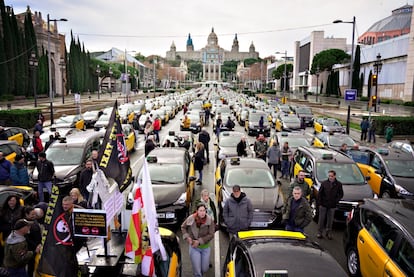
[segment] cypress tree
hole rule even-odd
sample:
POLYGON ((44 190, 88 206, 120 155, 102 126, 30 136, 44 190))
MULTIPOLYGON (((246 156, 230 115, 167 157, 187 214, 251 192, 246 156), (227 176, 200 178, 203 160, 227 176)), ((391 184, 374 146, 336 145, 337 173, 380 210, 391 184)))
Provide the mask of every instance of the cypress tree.
POLYGON ((11 22, 12 30, 14 37, 15 44, 16 62, 15 86, 14 95, 26 95, 27 90, 28 78, 28 61, 27 56, 25 53, 24 40, 23 35, 18 26, 16 18, 12 10, 11 22))
POLYGON ((7 95, 14 94, 15 90, 16 62, 15 57, 17 56, 16 53, 15 42, 14 37, 12 31, 11 22, 9 13, 5 10, 4 1, 1 6, 1 14, 3 27, 4 45, 6 60, 7 64, 7 89, 4 94, 7 95))
POLYGON ((352 84, 352 88, 358 90, 357 92, 357 96, 363 95, 362 94, 362 90, 358 89, 360 88, 360 81, 359 77, 360 73, 360 47, 361 46, 357 45, 355 53, 355 56, 353 66, 353 70, 352 74, 353 74, 352 84))

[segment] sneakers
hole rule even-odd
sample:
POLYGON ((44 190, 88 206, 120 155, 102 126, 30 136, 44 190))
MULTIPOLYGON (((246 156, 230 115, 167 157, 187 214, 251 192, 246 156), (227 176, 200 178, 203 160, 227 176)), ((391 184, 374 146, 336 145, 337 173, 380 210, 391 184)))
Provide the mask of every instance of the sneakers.
POLYGON ((323 238, 322 234, 318 232, 316 237, 319 239, 323 238))

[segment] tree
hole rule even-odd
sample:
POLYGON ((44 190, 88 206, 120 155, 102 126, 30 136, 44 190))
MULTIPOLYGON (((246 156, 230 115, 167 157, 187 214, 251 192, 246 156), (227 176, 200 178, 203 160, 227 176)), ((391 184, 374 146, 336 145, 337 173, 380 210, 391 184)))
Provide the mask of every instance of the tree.
POLYGON ((311 74, 315 73, 318 66, 320 71, 331 71, 334 64, 339 64, 344 62, 350 58, 350 55, 349 55, 342 50, 340 49, 328 49, 318 53, 313 57, 311 69, 311 74))
POLYGON ((360 84, 359 73, 360 75, 360 47, 361 46, 357 45, 355 53, 355 56, 353 66, 352 75, 353 73, 352 83, 352 87, 353 89, 357 89, 357 94, 358 96, 362 95, 362 90, 358 89, 361 87, 360 84))
POLYGON ((260 60, 252 58, 248 58, 244 60, 244 63, 246 67, 249 67, 253 64, 258 62, 260 60))
POLYGON ((367 91, 368 89, 368 96, 369 100, 372 94, 371 90, 372 88, 372 83, 371 85, 372 77, 372 70, 370 70, 368 78, 367 91))

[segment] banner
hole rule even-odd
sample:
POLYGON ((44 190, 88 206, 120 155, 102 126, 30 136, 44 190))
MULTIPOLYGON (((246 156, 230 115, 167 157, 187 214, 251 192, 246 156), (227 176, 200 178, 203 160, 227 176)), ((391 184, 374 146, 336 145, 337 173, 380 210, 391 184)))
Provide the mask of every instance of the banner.
POLYGON ((105 173, 106 177, 114 179, 117 183, 121 192, 123 192, 129 185, 132 179, 132 171, 130 167, 130 161, 128 155, 124 137, 122 129, 120 117, 117 108, 117 102, 115 102, 109 122, 106 131, 102 145, 99 151, 99 155, 98 160, 100 169, 105 173))
POLYGON ((44 221, 45 225, 42 235, 42 248, 41 257, 37 269, 37 271, 42 277, 44 274, 61 277, 71 277, 78 276, 78 271, 77 260, 73 241, 73 237, 70 217, 71 215, 63 210, 62 203, 63 195, 60 195, 58 186, 53 184, 50 199, 44 221))
POLYGON ((74 236, 79 237, 102 237, 107 238, 107 229, 106 212, 105 210, 87 209, 73 209, 73 224, 74 236))

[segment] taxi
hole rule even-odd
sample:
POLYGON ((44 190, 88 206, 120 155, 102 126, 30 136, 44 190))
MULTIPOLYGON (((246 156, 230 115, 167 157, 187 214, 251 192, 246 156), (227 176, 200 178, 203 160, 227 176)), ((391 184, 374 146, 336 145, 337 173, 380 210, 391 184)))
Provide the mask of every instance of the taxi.
POLYGON ((318 192, 322 182, 328 179, 328 171, 333 169, 336 173, 336 177, 343 185, 344 196, 339 202, 335 214, 334 220, 338 222, 344 222, 347 216, 354 206, 363 201, 364 198, 373 198, 373 193, 364 176, 354 160, 342 153, 333 149, 310 147, 304 147, 300 146, 295 152, 293 160, 293 174, 296 178, 300 170, 304 170, 307 176, 305 180, 311 188, 310 203, 314 220, 318 219, 319 208, 317 202, 318 192))
POLYGON ((350 137, 349 135, 340 133, 335 133, 321 132, 316 134, 314 139, 313 142, 313 146, 318 147, 324 147, 326 146, 334 149, 339 150, 343 144, 347 144, 348 147, 353 147, 351 146, 357 145, 356 144, 355 140, 350 137))
POLYGON ((3 127, 4 132, 7 136, 9 141, 16 141, 19 146, 22 146, 26 148, 30 143, 30 137, 27 130, 19 127, 3 127))
POLYGON ((134 108, 135 108, 133 104, 127 104, 129 103, 121 105, 118 108, 118 112, 122 123, 132 123, 135 117, 135 113, 134 108))
POLYGON ((219 215, 219 223, 222 227, 226 227, 223 216, 223 210, 226 200, 231 196, 233 185, 240 185, 241 191, 246 193, 251 201, 254 210, 253 215, 253 219, 250 227, 255 228, 265 228, 279 225, 281 221, 281 210, 284 204, 284 200, 280 182, 276 182, 267 164, 262 159, 250 158, 235 157, 231 158, 226 158, 221 160, 216 170, 215 177, 215 192, 219 215))
MULTIPOLYGON (((191 205, 194 199, 195 181, 196 180, 194 166, 188 151, 184 148, 180 147, 164 147, 160 148, 156 148, 150 152, 146 158, 148 162, 148 169, 150 174, 157 214, 159 224, 165 226, 181 224, 191 210, 191 205)), ((133 199, 134 191, 131 191, 128 197, 129 204, 133 204, 133 199)), ((138 177, 138 182, 142 181, 142 176, 143 172, 141 167, 138 177)))
POLYGON ((2 152, 5 159, 13 163, 17 154, 22 154, 22 152, 21 148, 17 143, 16 141, 12 140, 0 140, 0 152, 2 152))
POLYGON ((349 152, 350 155, 360 168, 364 175, 369 176, 368 182, 370 185, 374 193, 383 198, 405 198, 414 199, 414 185, 413 181, 414 175, 414 157, 409 153, 404 152, 400 149, 390 148, 374 148, 360 146, 359 149, 351 149, 349 152))
MULTIPOLYGON (((240 141, 242 137, 246 137, 246 136, 244 132, 230 131, 223 131, 219 133, 219 137, 216 143, 214 143, 216 155, 215 154, 217 165, 221 159, 229 157, 234 157, 238 156, 237 150, 237 146, 240 141)), ((253 157, 253 152, 251 149, 252 144, 250 144, 247 138, 246 139, 246 143, 247 147, 246 151, 248 157, 253 157)))
POLYGON ((138 142, 138 138, 136 138, 134 130, 131 124, 122 124, 122 128, 125 140, 125 144, 128 152, 134 152, 137 148, 138 142))
POLYGON ((288 142, 290 148, 291 148, 293 154, 299 146, 311 146, 311 143, 313 139, 312 135, 305 132, 274 132, 271 136, 270 142, 269 145, 273 145, 274 142, 277 142, 281 150, 285 142, 288 142))
POLYGON ((300 120, 295 114, 291 114, 291 115, 283 113, 279 113, 279 114, 276 120, 275 129, 280 132, 283 131, 291 131, 300 130, 301 128, 301 124, 300 120))
POLYGON ((86 130, 86 127, 85 122, 82 115, 78 114, 79 115, 64 115, 57 119, 55 122, 51 127, 54 128, 75 128, 81 130, 86 130))
POLYGON ((313 123, 314 129, 314 133, 316 134, 322 132, 335 133, 333 132, 345 133, 345 128, 340 123, 337 119, 332 118, 320 117, 321 118, 316 118, 313 123))
POLYGON ((267 114, 262 111, 252 110, 248 113, 248 117, 245 120, 245 130, 248 134, 249 135, 255 135, 264 134, 264 136, 269 137, 271 128, 267 119, 267 114), (263 115, 263 128, 259 128, 259 120, 260 120, 263 115))
POLYGON ((414 217, 414 201, 407 199, 367 199, 364 203, 355 208, 349 215, 343 239, 343 244, 345 253, 347 260, 347 270, 351 276, 391 276, 395 277, 402 276, 414 276, 414 230, 412 220, 414 217))
POLYGON ((325 250, 315 243, 310 241, 303 233, 280 230, 252 230, 250 231, 240 231, 237 235, 232 237, 229 244, 222 270, 222 276, 232 277, 245 276, 253 277, 292 276, 348 276, 342 268, 334 258, 325 250))

